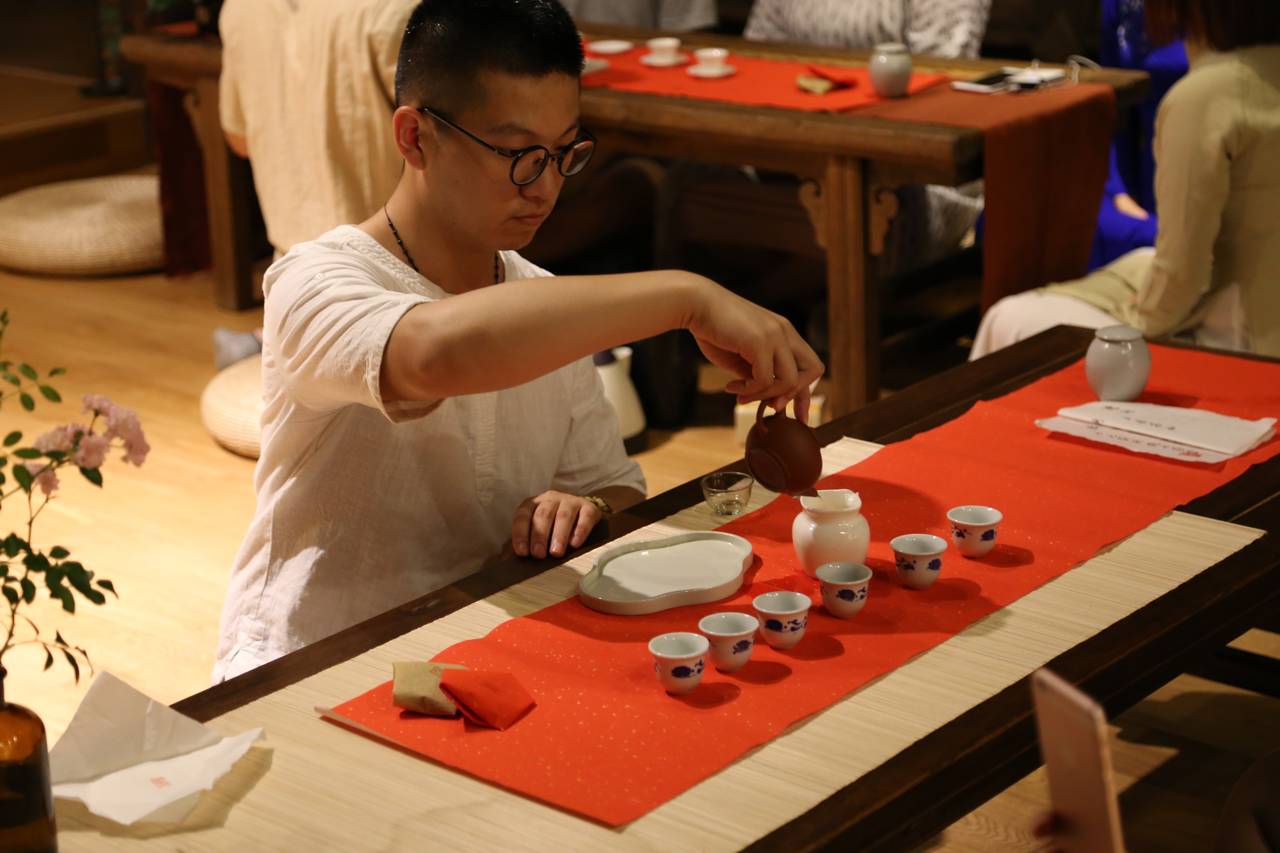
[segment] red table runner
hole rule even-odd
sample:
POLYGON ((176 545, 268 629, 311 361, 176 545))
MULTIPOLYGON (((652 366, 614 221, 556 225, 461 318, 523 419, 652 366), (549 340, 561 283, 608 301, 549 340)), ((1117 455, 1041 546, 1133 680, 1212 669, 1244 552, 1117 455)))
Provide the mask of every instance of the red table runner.
MULTIPOLYGON (((812 112, 839 112, 882 101, 871 86, 868 70, 863 67, 828 66, 819 64, 731 55, 727 63, 737 70, 730 76, 712 79, 693 77, 687 72, 692 62, 673 67, 659 68, 647 66, 640 61, 646 48, 636 47, 624 53, 604 56, 588 53, 589 57, 607 60, 609 68, 582 76, 583 88, 600 87, 639 93, 685 97, 754 106, 765 106, 812 112), (800 75, 813 75, 815 69, 830 78, 853 85, 818 95, 798 89, 795 79, 800 75)), ((916 93, 946 81, 945 74, 912 74, 909 92, 916 93)))
MULTIPOLYGON (((1136 454, 1042 431, 1032 421, 1091 398, 1081 362, 1005 397, 978 405, 955 421, 884 449, 822 483, 859 490, 874 539, 868 560, 875 572, 867 606, 853 622, 834 619, 815 603, 806 637, 794 650, 779 653, 758 642, 752 661, 738 674, 724 675, 709 667, 701 685, 686 698, 666 696, 655 677, 645 642, 659 632, 695 629, 700 616, 720 610, 748 610, 752 596, 775 587, 815 593, 816 584, 800 572, 789 538, 797 501, 784 497, 721 528, 749 538, 758 557, 741 592, 730 600, 635 618, 598 614, 572 599, 500 625, 484 638, 455 644, 436 659, 515 674, 537 701, 537 708, 508 731, 483 730, 465 722, 402 713, 392 705, 390 681, 333 709, 351 726, 503 787, 613 826, 632 821, 813 714, 1086 560, 1102 548, 1146 527, 1174 507, 1218 487, 1280 451, 1276 438, 1240 458, 1213 467, 1136 454), (922 593, 895 584, 887 541, 896 534, 924 530, 947 536, 945 510, 962 503, 987 503, 1005 511, 999 546, 986 559, 968 560, 949 548, 940 580, 922 593)), ((1147 401, 1198 407, 1251 419, 1280 414, 1280 365, 1156 346, 1147 401)))

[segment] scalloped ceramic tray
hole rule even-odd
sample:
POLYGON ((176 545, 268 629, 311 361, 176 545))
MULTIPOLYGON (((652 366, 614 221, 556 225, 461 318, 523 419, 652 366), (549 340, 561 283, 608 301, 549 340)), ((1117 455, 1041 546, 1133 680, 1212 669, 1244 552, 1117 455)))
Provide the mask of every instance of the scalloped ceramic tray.
POLYGON ((602 612, 618 615, 642 615, 685 605, 714 602, 729 597, 741 587, 746 569, 752 564, 753 554, 750 542, 736 535, 716 532, 698 532, 656 540, 629 544, 608 550, 598 557, 592 569, 579 583, 579 597, 589 607, 602 612))

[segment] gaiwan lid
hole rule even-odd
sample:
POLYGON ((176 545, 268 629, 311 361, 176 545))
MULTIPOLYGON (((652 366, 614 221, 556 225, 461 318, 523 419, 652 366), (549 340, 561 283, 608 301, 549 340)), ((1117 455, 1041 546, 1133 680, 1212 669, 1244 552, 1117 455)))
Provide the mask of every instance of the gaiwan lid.
POLYGON ((1095 333, 1095 337, 1103 341, 1117 343, 1138 341, 1144 338, 1140 330, 1128 325, 1118 324, 1098 329, 1095 333))
POLYGON ((799 498, 802 508, 808 512, 856 512, 861 510, 862 502, 859 493, 848 489, 832 489, 828 490, 817 490, 817 496, 803 496, 799 498))

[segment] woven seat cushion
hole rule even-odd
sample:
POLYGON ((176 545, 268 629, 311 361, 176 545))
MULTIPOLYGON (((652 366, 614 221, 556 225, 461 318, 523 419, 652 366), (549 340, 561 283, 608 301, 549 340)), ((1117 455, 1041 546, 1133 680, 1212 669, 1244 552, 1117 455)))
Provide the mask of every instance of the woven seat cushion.
POLYGON ((161 268, 163 261, 163 237, 157 176, 151 175, 116 175, 55 183, 23 190, 0 198, 0 267, 47 275, 80 276, 107 275, 142 272, 161 268))
POLYGON ((260 449, 262 404, 261 355, 257 354, 227 367, 216 375, 204 389, 201 399, 201 414, 204 425, 216 442, 231 452, 253 459, 259 458, 260 449))

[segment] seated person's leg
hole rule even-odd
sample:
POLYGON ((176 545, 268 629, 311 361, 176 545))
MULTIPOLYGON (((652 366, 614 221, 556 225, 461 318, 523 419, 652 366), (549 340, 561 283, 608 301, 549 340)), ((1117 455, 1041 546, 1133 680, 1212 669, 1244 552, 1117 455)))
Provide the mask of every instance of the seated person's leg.
POLYGON ((970 354, 971 361, 1061 324, 1100 328, 1119 322, 1109 314, 1079 299, 1038 289, 1004 298, 995 304, 983 317, 970 354))

